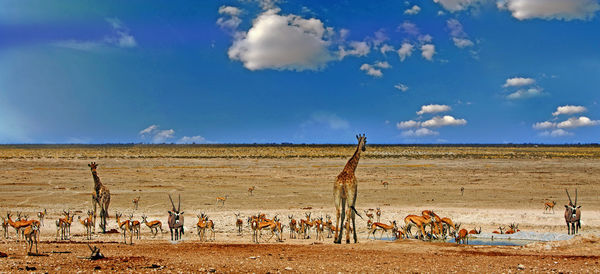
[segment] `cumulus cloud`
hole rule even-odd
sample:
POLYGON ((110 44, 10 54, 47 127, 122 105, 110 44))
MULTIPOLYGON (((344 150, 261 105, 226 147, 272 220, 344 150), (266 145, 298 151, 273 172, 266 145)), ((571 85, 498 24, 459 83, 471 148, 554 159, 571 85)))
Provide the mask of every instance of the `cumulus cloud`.
POLYGON ((470 6, 478 3, 483 1, 485 0, 434 0, 435 3, 439 3, 441 5, 447 10, 451 12, 461 11, 466 9, 470 6))
POLYGON ((422 115, 428 113, 433 113, 446 112, 451 110, 451 107, 447 105, 431 104, 429 105, 423 105, 421 108, 421 110, 416 112, 418 115, 422 115))
POLYGON ((539 18, 548 20, 553 19, 563 20, 567 21, 576 19, 581 20, 588 20, 593 18, 598 10, 600 10, 600 4, 595 0, 500 0, 496 3, 499 9, 505 9, 510 11, 512 16, 520 20, 539 18))
POLYGON ((415 5, 409 9, 405 10, 404 13, 404 14, 411 15, 415 15, 419 13, 421 9, 419 6, 415 5))
POLYGON ((160 130, 158 125, 152 125, 140 131, 139 134, 142 139, 150 139, 152 143, 164 143, 165 141, 174 137, 175 131, 172 129, 164 130, 160 130))
POLYGON ((280 15, 278 9, 270 9, 260 15, 254 20, 251 28, 246 32, 237 32, 233 43, 228 52, 229 59, 241 61, 247 69, 252 70, 268 69, 289 70, 316 70, 324 66, 332 57, 328 48, 331 43, 329 39, 333 32, 332 28, 326 28, 320 20, 315 18, 305 19, 296 15, 280 15))
POLYGON ((535 83, 535 80, 531 78, 517 77, 513 77, 515 78, 508 78, 503 86, 504 87, 520 86, 529 85, 535 83))
POLYGON ((564 106, 559 106, 556 111, 551 114, 554 116, 558 116, 562 114, 568 115, 585 112, 588 110, 586 108, 582 106, 566 105, 564 106))
POLYGON ((339 47, 338 56, 340 60, 347 56, 357 56, 359 57, 368 55, 370 51, 370 46, 367 42, 363 41, 351 41, 349 44, 350 48, 346 49, 342 46, 339 47))
POLYGON ((471 40, 462 38, 458 38, 454 37, 452 39, 456 47, 461 48, 470 47, 474 45, 474 44, 471 40))
POLYGON ((457 126, 464 125, 468 122, 464 119, 457 119, 452 116, 448 115, 446 115, 442 117, 438 116, 432 118, 432 119, 425 121, 421 123, 421 126, 426 127, 431 127, 452 126, 457 126))
POLYGON ((401 83, 397 83, 399 84, 394 85, 394 89, 395 88, 403 92, 405 92, 410 88, 406 85, 401 83))
POLYGON ((421 48, 423 58, 427 59, 427 60, 431 61, 433 60, 433 56, 436 52, 435 49, 435 45, 431 44, 424 44, 426 45, 422 45, 421 48))
POLYGON ((532 127, 535 129, 548 129, 556 127, 556 123, 555 123, 548 121, 543 121, 545 122, 541 122, 535 123, 532 127))
POLYGON ((411 120, 407 120, 409 121, 403 121, 399 122, 396 124, 397 128, 401 129, 412 128, 419 127, 421 123, 417 121, 411 120))
POLYGON ((408 43, 403 43, 400 48, 397 52, 401 61, 404 61, 407 57, 411 56, 414 49, 414 47, 412 44, 408 43))
POLYGON ((596 120, 591 120, 590 118, 583 116, 582 116, 578 118, 572 117, 565 121, 561 122, 556 125, 557 128, 568 128, 566 129, 573 128, 591 126, 595 126, 599 124, 600 124, 600 121, 596 120))
POLYGON ((385 44, 380 47, 380 52, 385 55, 387 52, 391 52, 395 50, 393 46, 386 44, 385 44))
POLYGON ((530 98, 539 96, 543 95, 542 89, 541 88, 533 87, 534 88, 525 89, 521 89, 507 95, 506 98, 509 99, 513 100, 530 98))
POLYGON ((372 65, 368 64, 363 64, 360 68, 360 70, 364 71, 369 75, 376 77, 382 77, 383 75, 381 69, 387 69, 391 68, 391 66, 388 62, 384 61, 384 62, 379 61, 372 65))
POLYGON ((431 136, 435 136, 439 135, 439 132, 426 128, 418 128, 420 129, 412 130, 407 130, 402 132, 401 135, 405 137, 420 137, 431 136))
POLYGON ((458 20, 454 19, 451 19, 447 20, 447 26, 450 32, 450 34, 455 45, 456 46, 460 48, 470 47, 474 45, 474 44, 469 38, 468 40, 468 36, 464 30, 462 25, 458 20))
POLYGON ((406 21, 399 25, 398 29, 406 33, 407 34, 416 36, 420 34, 420 32, 416 24, 406 21))
POLYGON ((239 8, 231 6, 221 6, 218 11, 219 14, 229 16, 227 17, 219 17, 216 23, 222 28, 225 29, 232 31, 236 30, 241 23, 242 22, 239 16, 241 14, 241 10, 239 8))
POLYGON ((208 143, 208 141, 202 136, 197 135, 199 136, 194 136, 188 137, 190 136, 185 136, 179 139, 176 143, 179 144, 201 144, 208 143))

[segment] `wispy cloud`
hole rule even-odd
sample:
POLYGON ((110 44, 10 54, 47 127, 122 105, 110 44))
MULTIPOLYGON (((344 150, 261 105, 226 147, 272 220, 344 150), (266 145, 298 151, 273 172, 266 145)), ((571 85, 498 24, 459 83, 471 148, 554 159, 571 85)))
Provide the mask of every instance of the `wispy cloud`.
POLYGON ((163 143, 169 139, 173 139, 175 133, 174 129, 160 130, 158 125, 152 125, 140 131, 139 134, 142 139, 149 140, 153 143, 163 143))
POLYGON ((548 20, 553 19, 563 20, 567 21, 576 19, 581 20, 588 20, 593 18, 598 10, 600 10, 600 4, 595 0, 499 0, 497 3, 497 7, 501 10, 509 10, 514 18, 521 20, 539 18, 548 20))
POLYGON ((530 85, 535 83, 535 80, 531 78, 519 77, 512 77, 514 78, 510 78, 506 79, 505 84, 504 83, 503 87, 512 87, 519 86, 530 85))
POLYGON ((72 39, 57 41, 51 44, 57 47, 65 48, 83 51, 92 51, 100 49, 104 47, 113 46, 124 48, 133 48, 137 46, 137 42, 133 35, 130 34, 130 30, 117 18, 105 18, 106 22, 112 27, 112 33, 106 36, 102 39, 94 40, 82 40, 72 39))
POLYGON ((334 130, 342 130, 349 129, 350 123, 346 120, 340 117, 334 113, 324 112, 316 112, 311 115, 310 119, 302 123, 300 126, 305 127, 317 125, 324 126, 329 129, 334 130))
POLYGON ((394 85, 394 89, 395 88, 403 92, 405 92, 410 88, 406 85, 401 83, 397 83, 399 84, 394 85))

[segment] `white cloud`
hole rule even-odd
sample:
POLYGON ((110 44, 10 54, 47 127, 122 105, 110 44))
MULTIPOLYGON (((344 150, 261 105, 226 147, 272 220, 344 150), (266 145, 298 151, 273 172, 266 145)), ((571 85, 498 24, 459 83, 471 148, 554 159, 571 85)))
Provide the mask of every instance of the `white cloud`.
POLYGON ((365 63, 361 65, 360 70, 364 71, 369 75, 376 77, 382 77, 383 75, 381 70, 376 68, 373 66, 365 63))
POLYGON ((412 130, 407 130, 402 132, 401 135, 405 137, 420 137, 431 136, 435 136, 439 135, 439 132, 431 130, 427 128, 418 128, 420 129, 412 130))
POLYGON ((469 39, 459 38, 453 37, 452 39, 455 45, 456 46, 460 48, 470 47, 474 45, 474 43, 470 40, 469 39))
POLYGON ((591 120, 590 118, 583 116, 582 116, 578 118, 572 117, 565 121, 561 122, 557 124, 557 128, 574 128, 588 126, 595 126, 599 124, 600 124, 600 121, 596 120, 591 120))
POLYGON ((406 21, 399 25, 399 27, 398 28, 404 32, 410 35, 415 35, 415 36, 420 34, 420 32, 416 24, 406 21))
POLYGON ((506 96, 507 99, 515 100, 516 99, 523 99, 535 97, 543 95, 542 90, 543 89, 535 87, 533 88, 525 89, 521 89, 514 92, 506 96))
POLYGON ((483 1, 485 0, 434 0, 435 3, 439 3, 440 4, 447 10, 451 12, 461 11, 462 10, 466 9, 470 6, 478 3, 483 1))
POLYGON ((380 52, 385 55, 388 52, 394 51, 395 50, 393 46, 386 44, 385 44, 380 47, 380 52))
POLYGON ((427 34, 423 35, 419 35, 417 39, 420 40, 418 41, 424 43, 428 43, 432 42, 433 38, 431 35, 427 34))
POLYGON ((327 47, 331 44, 328 39, 333 31, 331 28, 325 28, 322 22, 316 18, 307 19, 291 14, 286 16, 277 14, 279 9, 271 9, 261 14, 254 20, 251 28, 246 33, 237 32, 233 43, 228 52, 229 59, 241 61, 247 69, 252 70, 268 69, 291 70, 315 70, 324 66, 328 61, 333 60, 327 47))
POLYGON ((231 31, 236 30, 241 23, 241 19, 239 17, 240 13, 241 15, 241 11, 239 8, 231 6, 221 6, 218 11, 219 13, 220 14, 229 16, 229 18, 223 17, 218 18, 217 23, 221 28, 231 30, 231 31))
POLYGON ((535 123, 532 127, 535 129, 548 129, 556 127, 556 123, 551 122, 547 121, 543 121, 545 122, 541 122, 535 123))
POLYGON ((382 61, 384 62, 379 61, 374 64, 375 67, 380 67, 378 68, 386 69, 391 68, 391 65, 386 61, 382 61))
POLYGON ((428 113, 433 113, 446 112, 451 110, 451 107, 447 105, 431 104, 429 105, 423 105, 421 108, 421 110, 416 112, 418 115, 422 115, 428 113))
POLYGON ((468 122, 464 119, 457 119, 449 115, 446 115, 442 117, 437 116, 432 118, 432 119, 422 122, 421 126, 426 127, 431 127, 452 126, 457 126, 464 125, 468 122))
POLYGON ((160 130, 158 126, 156 125, 152 125, 140 131, 139 134, 142 139, 151 139, 152 144, 153 143, 164 143, 165 141, 174 137, 175 131, 172 129, 164 130, 160 130))
POLYGON ((436 52, 435 51, 435 46, 432 44, 426 44, 421 46, 422 56, 426 59, 432 62, 433 56, 436 52))
POLYGON ((542 136, 557 137, 572 136, 573 134, 573 133, 566 131, 562 129, 554 129, 556 130, 548 131, 544 131, 539 134, 542 136))
POLYGON ((417 121, 411 120, 407 120, 409 121, 402 121, 397 123, 396 125, 398 129, 403 129, 410 128, 419 127, 421 123, 417 121))
POLYGON ((554 116, 558 116, 562 114, 568 115, 585 112, 588 110, 586 108, 582 106, 566 105, 564 106, 559 106, 556 111, 551 114, 554 116))
POLYGON ((302 124, 303 127, 314 125, 324 125, 330 129, 335 130, 342 130, 350 128, 350 123, 346 120, 341 118, 334 113, 322 112, 318 112, 313 114, 312 114, 310 119, 302 124))
POLYGON ((267 10, 276 9, 277 3, 281 2, 279 1, 281 0, 256 0, 256 2, 258 2, 260 6, 263 10, 267 10))
POLYGON ((397 83, 399 84, 394 85, 394 89, 395 88, 403 92, 405 92, 410 88, 406 85, 401 83, 397 83))
POLYGON ((403 43, 401 46, 401 47, 397 52, 401 61, 403 61, 408 57, 412 55, 412 51, 414 50, 414 46, 412 44, 408 43, 403 43))
POLYGON ((371 39, 373 43, 374 46, 377 47, 387 40, 389 40, 389 38, 385 33, 383 29, 380 29, 374 33, 375 38, 371 39))
POLYGON ((119 19, 115 18, 107 18, 106 20, 112 27, 115 32, 115 35, 106 37, 105 42, 124 48, 136 47, 137 43, 134 37, 129 33, 129 29, 126 28, 119 19))
POLYGON ((419 13, 421 9, 419 6, 415 5, 409 9, 405 10, 404 13, 405 14, 411 15, 415 15, 419 13))
POLYGON ((535 80, 531 78, 517 77, 513 77, 515 78, 508 78, 503 86, 504 87, 518 86, 529 85, 535 83, 535 80))
POLYGON ((453 37, 465 37, 468 35, 464 32, 462 24, 456 19, 451 18, 453 19, 448 19, 446 23, 448 28, 450 31, 450 35, 453 37))
POLYGON ((546 20, 555 19, 568 21, 576 19, 583 20, 588 20, 593 18, 598 10, 600 10, 600 4, 595 0, 500 0, 496 3, 499 9, 506 9, 510 11, 513 17, 522 20, 535 18, 548 19, 546 20))
POLYGON ((176 143, 179 144, 193 144, 191 143, 199 144, 208 143, 208 142, 203 136, 199 136, 192 136, 191 137, 185 136, 179 139, 176 143))
POLYGON ((340 46, 339 49, 338 55, 340 60, 344 58, 346 56, 357 56, 359 57, 368 55, 370 51, 370 47, 368 43, 363 41, 353 41, 349 43, 351 49, 347 51, 344 47, 340 46))

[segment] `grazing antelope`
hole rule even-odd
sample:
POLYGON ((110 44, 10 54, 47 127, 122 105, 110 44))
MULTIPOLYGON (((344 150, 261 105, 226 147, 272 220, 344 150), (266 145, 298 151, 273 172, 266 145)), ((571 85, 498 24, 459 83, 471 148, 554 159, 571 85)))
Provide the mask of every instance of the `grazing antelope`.
POLYGON ((25 228, 24 232, 24 236, 26 240, 26 249, 27 251, 27 246, 29 246, 29 249, 28 254, 31 254, 32 248, 34 243, 35 243, 36 249, 36 255, 38 252, 38 248, 37 248, 39 236, 39 227, 37 224, 33 224, 25 228))
POLYGON ((455 242, 458 244, 468 244, 468 233, 466 229, 460 229, 460 230, 455 238, 455 242))
POLYGON ((82 220, 80 215, 79 217, 78 215, 78 221, 83 225, 86 230, 86 238, 89 240, 91 240, 92 230, 93 223, 92 222, 93 216, 93 212, 90 210, 87 211, 88 218, 86 218, 82 220))
POLYGON ((435 213, 431 210, 423 210, 422 212, 422 216, 426 217, 429 216, 433 217, 433 220, 431 224, 431 230, 432 236, 436 235, 436 236, 441 233, 443 229, 442 226, 442 222, 440 217, 435 213), (435 234, 434 232, 435 230, 435 234))
POLYGON ((41 226, 44 226, 44 221, 45 217, 47 214, 47 212, 45 208, 44 209, 43 211, 37 212, 37 215, 41 224, 41 226))
POLYGON ((503 232, 505 228, 505 227, 500 226, 497 228, 501 231, 500 232, 496 231, 491 232, 494 234, 504 234, 504 232, 503 232))
POLYGON ((147 220, 147 216, 143 215, 142 214, 142 218, 144 225, 145 223, 150 230, 153 235, 153 237, 156 237, 157 234, 159 229, 160 229, 162 235, 163 231, 162 228, 162 224, 160 221, 156 220, 149 222, 147 220))
POLYGON ((419 235, 421 239, 425 239, 426 235, 425 231, 425 227, 434 223, 436 219, 432 216, 425 216, 411 215, 407 215, 404 220, 405 224, 405 234, 412 236, 411 227, 413 225, 417 226, 419 234, 421 235, 419 235))
POLYGON ((184 232, 184 220, 183 213, 185 212, 180 211, 180 194, 179 196, 178 207, 179 208, 175 209, 174 204, 170 195, 169 193, 169 198, 172 205, 172 210, 168 211, 169 215, 168 220, 168 224, 170 229, 171 235, 171 241, 176 240, 174 241, 180 240, 184 232))
POLYGON ((140 196, 137 196, 139 197, 133 199, 132 202, 134 206, 134 210, 137 210, 138 209, 139 199, 140 201, 140 196))
POLYGON ((297 222, 293 217, 293 215, 288 215, 289 222, 290 234, 290 239, 295 239, 297 234, 296 235, 297 229, 296 231, 297 222))
POLYGON ((378 206, 376 209, 377 222, 380 222, 381 212, 380 208, 378 206))
POLYGON ((454 229, 453 230, 453 234, 457 232, 457 228, 451 219, 446 217, 442 217, 444 218, 441 218, 442 228, 442 233, 444 236, 445 238, 445 235, 451 235, 450 228, 454 229))
MULTIPOLYGON (((341 244, 345 217, 347 223, 352 222, 354 243, 358 243, 355 221, 355 214, 362 218, 355 208, 357 193, 357 182, 355 172, 360 158, 360 154, 366 150, 367 137, 364 134, 356 136, 358 142, 357 147, 352 157, 348 161, 337 177, 334 183, 334 189, 333 193, 334 197, 334 202, 336 209, 336 230, 334 242, 336 244, 341 244)), ((346 243, 350 243, 350 231, 346 230, 346 243)))
POLYGON ((481 227, 479 227, 479 230, 476 230, 475 228, 469 231, 469 234, 480 234, 481 232, 481 227))
POLYGON ((518 228, 518 224, 513 223, 509 225, 510 229, 503 234, 513 234, 519 231, 518 228))
POLYGON ((235 217, 236 215, 236 226, 238 231, 238 235, 242 235, 243 229, 243 221, 244 220, 240 219, 240 213, 234 213, 235 217))
POLYGON ((251 197, 253 194, 253 192, 255 188, 255 186, 251 186, 253 187, 249 187, 248 189, 248 193, 251 197))
POLYGON ((132 213, 129 217, 130 223, 131 221, 132 231, 135 236, 136 234, 136 239, 140 239, 140 236, 141 224, 139 221, 135 220, 133 220, 133 215, 132 213))
POLYGON ((578 233, 578 231, 581 227, 580 218, 581 220, 581 205, 577 206, 577 188, 575 192, 576 193, 575 198, 575 203, 573 203, 567 189, 565 190, 569 199, 569 205, 565 205, 565 213, 564 215, 568 230, 569 235, 573 234, 573 235, 578 233))
POLYGON ((394 231, 396 239, 403 239, 407 236, 404 233, 405 229, 404 226, 401 226, 394 231))
POLYGON ((554 207, 556 204, 556 202, 554 201, 550 202, 552 201, 546 201, 544 206, 545 206, 544 214, 545 213, 549 213, 551 209, 552 210, 552 214, 554 214, 554 207))
POLYGON ((392 222, 391 221, 389 226, 383 223, 377 222, 373 223, 368 233, 367 238, 368 239, 371 234, 373 235, 373 239, 375 239, 375 233, 377 230, 381 230, 380 240, 383 236, 384 231, 387 235, 388 231, 388 230, 393 232, 397 230, 396 220, 392 222))
POLYGON ((223 205, 221 206, 224 206, 226 199, 227 201, 228 195, 225 195, 225 197, 216 197, 216 203, 218 206, 219 202, 223 205))
POLYGON ((130 235, 130 244, 132 244, 132 229, 131 222, 129 219, 122 222, 121 223, 120 219, 122 216, 123 215, 117 212, 116 215, 116 221, 119 227, 123 232, 124 239, 124 243, 127 244, 126 241, 126 232, 128 231, 130 235))
POLYGON ((381 180, 381 183, 385 189, 387 189, 389 184, 387 181, 385 181, 381 180))

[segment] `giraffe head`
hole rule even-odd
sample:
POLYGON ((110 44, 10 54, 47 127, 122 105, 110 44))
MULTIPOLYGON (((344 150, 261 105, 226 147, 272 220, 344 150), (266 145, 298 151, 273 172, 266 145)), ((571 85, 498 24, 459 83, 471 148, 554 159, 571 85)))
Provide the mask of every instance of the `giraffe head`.
POLYGON ((356 137, 358 141, 358 145, 360 149, 364 152, 366 149, 367 138, 366 138, 365 134, 359 135, 361 134, 357 135, 356 136, 356 137))
POLYGON ((91 163, 87 165, 90 167, 92 174, 96 174, 96 169, 98 165, 96 162, 91 162, 91 163))

